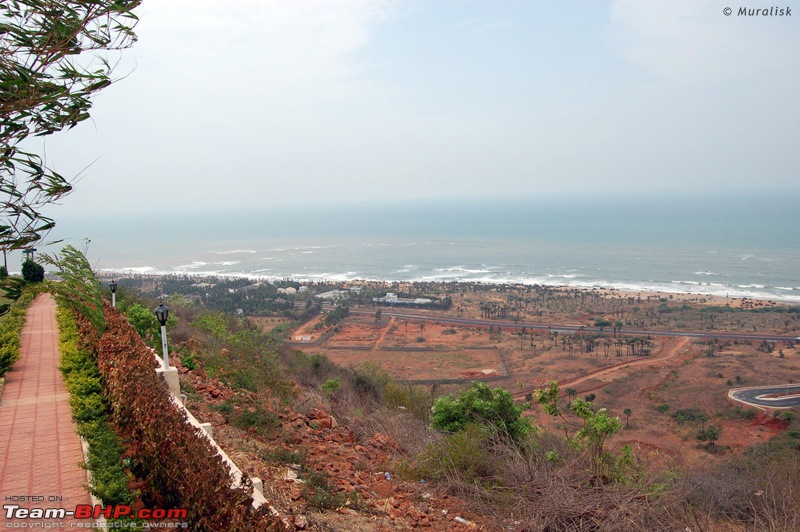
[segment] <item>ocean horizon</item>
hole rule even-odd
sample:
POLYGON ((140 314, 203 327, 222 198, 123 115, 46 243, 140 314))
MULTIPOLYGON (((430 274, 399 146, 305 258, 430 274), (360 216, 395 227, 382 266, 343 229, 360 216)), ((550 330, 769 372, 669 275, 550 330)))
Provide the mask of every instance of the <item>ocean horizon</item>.
MULTIPOLYGON (((64 216, 51 236, 81 249, 88 237, 87 255, 96 270, 107 273, 241 277, 266 280, 293 279, 299 281, 424 281, 538 285, 688 293, 800 303, 800 214, 791 195, 767 199, 748 197, 695 198, 690 195, 667 198, 628 198, 438 202, 328 207, 276 205, 257 209, 210 213, 162 213, 158 217, 129 215, 64 216)), ((42 248, 45 252, 57 251, 58 246, 42 248)))

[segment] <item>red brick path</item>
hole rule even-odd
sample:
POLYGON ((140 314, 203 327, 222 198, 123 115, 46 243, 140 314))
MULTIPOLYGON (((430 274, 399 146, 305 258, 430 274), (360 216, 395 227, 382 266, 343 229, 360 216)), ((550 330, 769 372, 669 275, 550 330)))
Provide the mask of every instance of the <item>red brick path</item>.
MULTIPOLYGON (((38 296, 29 308, 21 339, 21 358, 6 376, 6 384, 0 399, 0 505, 18 504, 22 507, 36 507, 73 509, 78 504, 90 504, 90 498, 85 487, 87 483, 86 471, 77 466, 83 459, 80 440, 73 422, 67 393, 59 369, 59 342, 54 301, 48 293, 38 296), (44 502, 21 502, 11 498, 39 496, 44 498, 44 502), (48 502, 49 498, 62 498, 60 502, 48 502)), ((6 529, 6 512, 4 508, 0 512, 0 528, 6 529)))

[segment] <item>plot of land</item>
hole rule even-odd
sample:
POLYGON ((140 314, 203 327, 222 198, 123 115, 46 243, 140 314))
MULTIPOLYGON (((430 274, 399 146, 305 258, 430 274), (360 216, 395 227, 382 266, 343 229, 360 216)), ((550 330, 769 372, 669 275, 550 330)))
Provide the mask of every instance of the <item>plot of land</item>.
MULTIPOLYGON (((426 321, 385 316, 377 323, 374 317, 363 314, 351 316, 326 332, 317 328, 313 343, 301 347, 307 353, 322 353, 341 366, 354 367, 368 361, 376 363, 399 379, 422 383, 487 380, 512 392, 518 401, 523 402, 533 390, 554 380, 560 382, 562 393, 571 387, 579 398, 591 395, 597 408, 603 407, 629 425, 615 440, 617 444, 632 443, 653 459, 685 465, 708 457, 696 435, 707 422, 720 430, 719 448, 734 450, 768 439, 781 429, 781 422, 756 412, 742 409, 727 399, 727 390, 738 385, 789 382, 800 373, 800 356, 796 347, 784 347, 771 353, 760 350, 758 345, 731 341, 710 346, 687 338, 650 338, 650 356, 634 357, 618 346, 612 334, 598 340, 588 353, 585 338, 578 334, 548 334, 542 330, 522 335, 519 330, 504 330, 441 324, 432 316, 426 321), (689 420, 678 422, 680 416, 688 416, 689 420)), ((536 407, 526 412, 538 424, 563 431, 565 423, 548 417, 536 407)), ((314 324, 308 324, 292 334, 308 333, 314 324)), ((578 430, 576 425, 566 429, 578 430)))

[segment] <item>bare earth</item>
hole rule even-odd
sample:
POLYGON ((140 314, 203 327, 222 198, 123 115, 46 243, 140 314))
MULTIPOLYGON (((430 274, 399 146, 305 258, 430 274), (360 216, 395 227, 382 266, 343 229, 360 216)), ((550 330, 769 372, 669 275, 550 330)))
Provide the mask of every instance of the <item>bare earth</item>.
MULTIPOLYGON (((557 380, 563 390, 574 388, 578 397, 595 394, 594 404, 630 423, 616 438, 617 444, 632 443, 654 460, 687 463, 714 459, 700 447, 696 438, 701 422, 678 423, 672 416, 677 410, 694 409, 708 418, 708 422, 721 429, 718 446, 734 451, 767 439, 782 429, 782 423, 760 412, 747 414, 726 397, 730 387, 791 382, 800 373, 800 354, 796 345, 779 345, 771 354, 758 349, 757 343, 726 341, 710 346, 686 337, 650 337, 650 356, 636 357, 627 354, 626 347, 618 346, 611 329, 605 331, 607 337, 598 339, 592 352, 587 352, 578 335, 551 335, 539 330, 521 336, 516 330, 490 334, 488 319, 485 326, 456 326, 437 322, 437 317, 481 318, 480 306, 493 301, 502 304, 509 299, 506 292, 487 291, 482 293, 450 293, 454 307, 448 312, 417 310, 413 313, 429 316, 425 321, 383 316, 378 320, 371 312, 351 316, 334 328, 316 327, 318 319, 299 327, 291 337, 310 336, 312 341, 295 345, 309 354, 320 353, 346 368, 369 362, 377 363, 399 379, 425 385, 480 380, 508 389, 520 403, 535 389, 557 380), (622 411, 632 409, 629 419, 622 411)), ((800 326, 796 319, 757 314, 731 313, 688 323, 675 323, 669 315, 654 313, 658 305, 724 306, 761 309, 777 308, 777 303, 767 301, 731 300, 694 295, 624 294, 617 291, 592 291, 587 302, 548 307, 517 308, 523 323, 590 324, 599 316, 631 318, 640 314, 645 325, 667 329, 683 325, 688 330, 713 330, 791 334, 800 326)), ((557 428, 553 420, 534 407, 526 413, 541 425, 557 428)))

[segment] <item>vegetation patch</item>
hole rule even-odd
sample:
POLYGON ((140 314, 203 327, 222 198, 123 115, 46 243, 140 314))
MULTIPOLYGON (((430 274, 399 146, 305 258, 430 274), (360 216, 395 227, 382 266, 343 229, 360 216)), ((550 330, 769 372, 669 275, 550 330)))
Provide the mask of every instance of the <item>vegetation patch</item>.
POLYGON ((66 387, 70 394, 69 402, 80 434, 89 444, 87 460, 84 466, 91 471, 90 492, 108 505, 129 505, 138 497, 139 493, 130 491, 128 484, 133 478, 126 470, 122 457, 124 448, 108 420, 108 404, 102 393, 102 383, 94 355, 87 350, 79 347, 80 339, 76 320, 72 311, 63 307, 59 307, 57 317, 60 333, 61 370, 64 377, 66 387))
POLYGON ((35 297, 41 291, 41 287, 31 286, 24 289, 20 289, 20 293, 5 314, 0 315, 0 379, 14 366, 12 365, 20 358, 20 334, 24 326, 27 309, 35 297))

